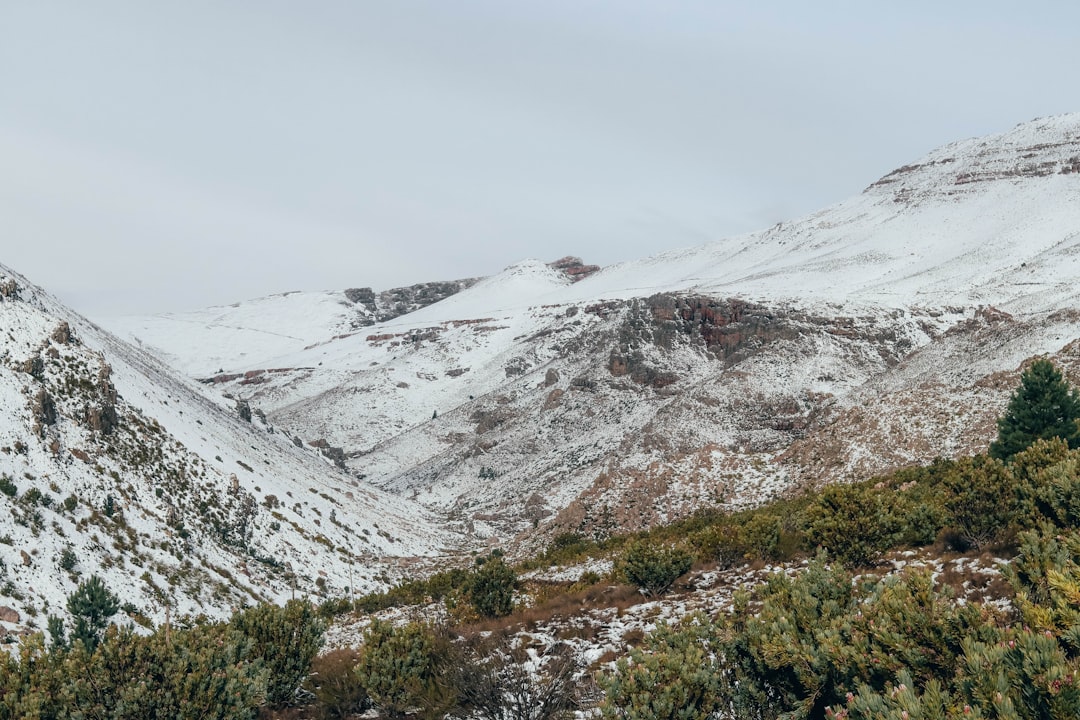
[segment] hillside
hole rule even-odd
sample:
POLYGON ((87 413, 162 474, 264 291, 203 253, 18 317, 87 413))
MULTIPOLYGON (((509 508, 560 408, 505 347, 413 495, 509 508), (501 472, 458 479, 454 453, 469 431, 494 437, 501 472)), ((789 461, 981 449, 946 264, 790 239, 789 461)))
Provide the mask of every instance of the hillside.
MULTIPOLYGON (((565 529, 595 533, 656 523, 702 506, 734 507, 757 502, 796 485, 866 477, 895 467, 984 448, 1022 360, 1035 354, 1052 353, 1074 372, 1074 340, 1080 332, 1076 306, 1080 220, 1080 114, 1023 123, 1004 134, 952 143, 886 175, 855 198, 770 229, 608 267, 575 283, 541 262, 527 261, 413 312, 347 332, 331 329, 312 311, 312 336, 279 354, 253 343, 242 356, 247 330, 221 334, 218 342, 237 363, 213 379, 216 390, 245 398, 294 435, 342 449, 346 467, 367 483, 420 503, 443 517, 448 526, 501 541, 565 529)), ((148 341, 187 368, 206 355, 202 336, 174 324, 148 341)), ((264 300, 237 309, 278 321, 264 300)))
POLYGON ((98 573, 121 598, 128 612, 159 623, 167 613, 225 616, 232 608, 258 600, 280 601, 294 595, 341 595, 349 588, 380 588, 407 569, 400 559, 439 555, 463 543, 414 502, 367 487, 337 468, 325 452, 306 447, 261 417, 181 376, 145 352, 128 345, 62 305, 16 272, 0 266, 0 494, 0 565, 3 575, 0 597, 7 629, 43 628, 45 613, 63 613, 64 601, 81 580, 98 573))

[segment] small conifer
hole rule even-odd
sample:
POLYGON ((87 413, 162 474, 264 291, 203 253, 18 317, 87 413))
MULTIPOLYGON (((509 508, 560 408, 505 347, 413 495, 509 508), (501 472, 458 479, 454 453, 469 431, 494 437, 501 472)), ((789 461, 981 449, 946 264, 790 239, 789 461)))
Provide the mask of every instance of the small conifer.
POLYGON ((1034 361, 1021 377, 1021 383, 1011 396, 1005 415, 998 420, 998 438, 990 445, 990 455, 1001 460, 1007 460, 1039 439, 1063 438, 1072 450, 1080 447, 1080 398, 1051 361, 1041 358, 1034 361))

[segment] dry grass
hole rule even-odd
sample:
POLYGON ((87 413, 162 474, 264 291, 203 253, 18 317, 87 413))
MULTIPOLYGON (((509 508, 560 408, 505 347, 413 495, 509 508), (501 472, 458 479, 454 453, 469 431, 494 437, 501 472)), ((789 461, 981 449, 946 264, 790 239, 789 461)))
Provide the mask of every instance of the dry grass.
POLYGON ((458 629, 463 635, 475 633, 520 630, 536 630, 540 625, 549 623, 557 618, 564 621, 585 615, 589 610, 606 609, 615 609, 617 613, 644 602, 645 598, 634 587, 627 585, 597 585, 573 592, 556 592, 556 586, 548 584, 542 592, 535 593, 536 603, 530 606, 518 608, 506 617, 484 619, 464 625, 458 629))

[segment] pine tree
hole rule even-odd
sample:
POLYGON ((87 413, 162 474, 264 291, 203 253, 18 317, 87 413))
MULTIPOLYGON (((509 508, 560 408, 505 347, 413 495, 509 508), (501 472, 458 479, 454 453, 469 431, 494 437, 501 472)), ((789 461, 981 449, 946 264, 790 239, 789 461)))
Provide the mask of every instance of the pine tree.
POLYGON ((990 455, 1001 460, 1007 460, 1039 439, 1063 438, 1072 450, 1080 447, 1080 397, 1068 384, 1061 373, 1048 359, 1036 359, 1022 375, 1020 384, 1011 397, 1005 415, 998 420, 998 438, 990 445, 990 455))
POLYGON ((74 627, 71 638, 72 641, 82 641, 88 651, 93 652, 101 638, 103 632, 108 625, 109 619, 119 611, 119 598, 107 589, 100 577, 92 575, 90 579, 81 583, 69 597, 67 603, 67 609, 74 619, 74 627))

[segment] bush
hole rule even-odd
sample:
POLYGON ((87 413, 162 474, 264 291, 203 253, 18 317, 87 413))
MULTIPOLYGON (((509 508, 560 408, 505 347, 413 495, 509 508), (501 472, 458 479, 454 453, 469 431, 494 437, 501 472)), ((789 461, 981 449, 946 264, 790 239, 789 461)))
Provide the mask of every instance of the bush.
POLYGON ((632 649, 629 657, 618 660, 614 672, 600 676, 599 683, 605 694, 601 709, 602 717, 624 720, 705 720, 713 717, 721 707, 721 689, 722 675, 719 669, 715 641, 711 636, 711 626, 700 618, 692 618, 679 627, 674 628, 661 624, 647 639, 647 649, 632 649))
POLYGON ((478 643, 461 651, 461 657, 454 662, 450 678, 458 696, 458 709, 483 720, 553 720, 566 717, 576 705, 575 690, 575 675, 581 667, 571 648, 564 644, 557 644, 535 660, 523 646, 502 638, 491 648, 478 643))
POLYGON ((944 506, 948 514, 948 522, 968 545, 978 548, 999 537, 1005 531, 1020 522, 1023 506, 1022 489, 1010 469, 1000 461, 986 456, 978 456, 957 461, 955 470, 941 479, 944 492, 944 506))
POLYGON ((251 657, 261 661, 268 672, 266 694, 267 701, 271 706, 278 707, 295 704, 296 693, 310 669, 312 660, 320 648, 326 625, 309 601, 292 600, 282 607, 270 604, 262 604, 239 612, 233 616, 230 625, 251 641, 251 657))
POLYGON ((0 475, 0 492, 10 497, 14 497, 18 494, 18 489, 9 475, 0 475))
POLYGON ((491 557, 481 564, 471 579, 468 593, 471 604, 479 615, 490 618, 508 615, 513 609, 513 594, 517 581, 514 571, 499 557, 491 557))
POLYGON ((691 554, 679 548, 661 546, 638 540, 628 548, 621 564, 621 570, 631 584, 637 586, 642 593, 650 597, 656 597, 666 592, 678 578, 690 570, 692 563, 691 554))
POLYGON ((316 711, 319 717, 325 720, 342 720, 364 712, 370 708, 370 700, 358 674, 356 668, 360 655, 355 649, 338 649, 317 657, 312 661, 311 673, 305 681, 303 686, 314 696, 316 711))
POLYGON ((807 537, 812 544, 826 548, 830 554, 849 566, 863 566, 871 564, 886 550, 892 547, 899 539, 901 526, 885 499, 884 492, 864 485, 832 485, 825 488, 807 510, 807 537))
POLYGON ((356 668, 360 681, 374 705, 384 715, 393 719, 406 718, 411 712, 419 712, 421 717, 437 717, 455 702, 453 694, 442 681, 449 655, 449 641, 424 624, 412 623, 398 628, 382 621, 374 620, 365 634, 356 668))
POLYGON ((61 553, 58 563, 62 569, 69 572, 74 569, 78 562, 77 556, 75 554, 70 548, 64 548, 61 553))
POLYGON ((782 521, 780 517, 760 510, 752 513, 741 528, 741 541, 746 550, 745 555, 746 559, 754 559, 777 560, 781 558, 781 539, 782 521))

